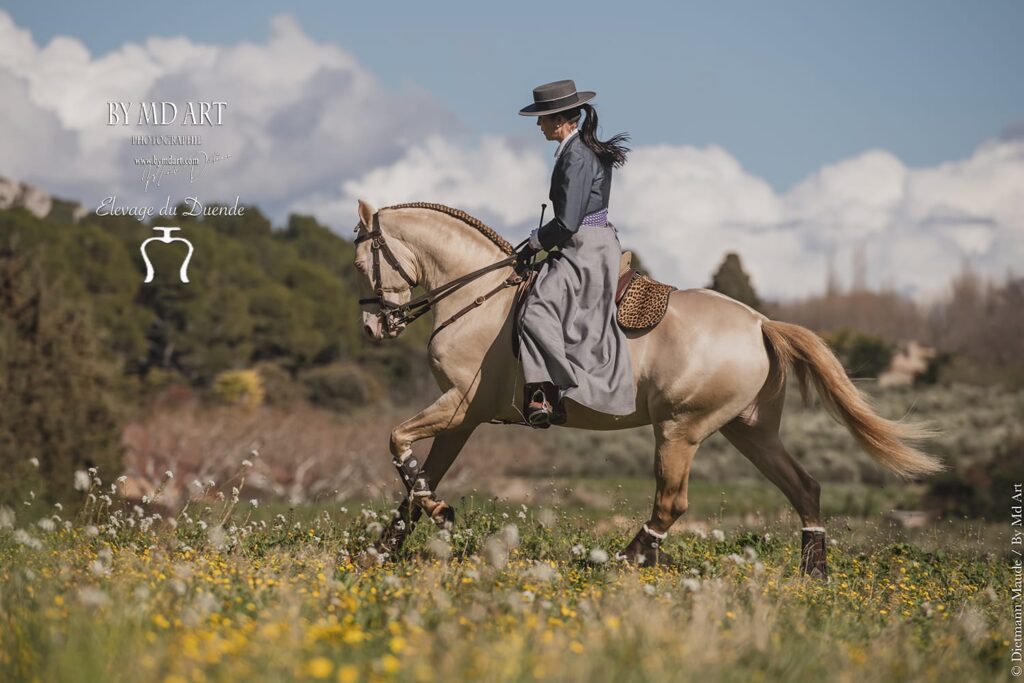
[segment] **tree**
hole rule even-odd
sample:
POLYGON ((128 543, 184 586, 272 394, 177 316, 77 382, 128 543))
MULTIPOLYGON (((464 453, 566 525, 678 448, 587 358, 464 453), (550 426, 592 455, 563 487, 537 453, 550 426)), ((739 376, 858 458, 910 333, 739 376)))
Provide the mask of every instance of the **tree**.
POLYGON ((756 309, 760 309, 762 303, 752 286, 748 274, 744 271, 738 254, 729 251, 714 276, 709 288, 715 291, 719 292, 748 305, 756 309))
POLYGON ((60 278, 46 278, 38 252, 19 249, 18 234, 10 234, 0 246, 0 464, 5 474, 0 479, 0 502, 18 503, 28 497, 27 486, 52 501, 66 499, 71 495, 75 470, 98 467, 108 482, 121 473, 120 433, 117 408, 112 399, 119 369, 102 354, 97 340, 100 331, 93 323, 88 309, 65 297, 60 278))

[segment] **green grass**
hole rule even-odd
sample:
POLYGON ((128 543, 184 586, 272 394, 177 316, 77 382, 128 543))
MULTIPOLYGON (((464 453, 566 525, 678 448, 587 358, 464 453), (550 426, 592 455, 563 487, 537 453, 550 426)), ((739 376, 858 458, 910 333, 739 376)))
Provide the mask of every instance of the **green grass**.
POLYGON ((769 492, 706 486, 693 493, 701 508, 718 506, 708 532, 673 532, 665 548, 680 561, 677 569, 633 568, 601 559, 599 550, 612 554, 628 541, 645 512, 632 501, 645 495, 640 484, 623 484, 622 499, 607 510, 530 507, 471 497, 457 502, 459 521, 450 533, 421 523, 399 561, 378 565, 361 552, 376 535, 384 506, 328 505, 286 513, 265 509, 233 511, 224 529, 213 525, 227 510, 214 500, 172 529, 164 519, 141 531, 142 516, 85 509, 68 529, 60 521, 52 531, 16 519, 21 530, 0 530, 0 681, 361 681, 533 681, 721 681, 784 680, 817 681, 1008 680, 1009 590, 1006 531, 1001 525, 946 523, 919 530, 896 529, 875 518, 829 517, 831 581, 827 584, 800 578, 798 522, 764 516, 751 525, 738 516, 777 505, 769 492))

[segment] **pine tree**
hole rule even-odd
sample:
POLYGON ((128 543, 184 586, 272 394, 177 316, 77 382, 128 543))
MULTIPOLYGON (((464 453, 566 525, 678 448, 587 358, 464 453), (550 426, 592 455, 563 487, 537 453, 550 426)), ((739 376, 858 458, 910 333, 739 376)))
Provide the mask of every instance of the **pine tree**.
POLYGON ((748 274, 744 271, 738 254, 729 251, 714 276, 709 288, 715 291, 719 292, 748 305, 756 309, 760 309, 762 303, 752 286, 748 274))

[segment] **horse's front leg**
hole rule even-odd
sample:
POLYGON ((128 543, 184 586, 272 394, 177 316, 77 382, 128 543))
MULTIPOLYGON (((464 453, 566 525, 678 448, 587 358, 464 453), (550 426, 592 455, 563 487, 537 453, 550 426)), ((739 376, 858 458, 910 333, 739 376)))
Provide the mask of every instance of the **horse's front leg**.
POLYGON ((467 401, 462 393, 453 388, 443 394, 439 399, 415 416, 396 427, 391 434, 390 447, 394 462, 408 494, 393 515, 390 523, 381 536, 380 545, 389 552, 397 552, 424 510, 438 523, 453 520, 454 511, 448 504, 436 497, 433 490, 447 471, 477 425, 465 422, 467 401), (434 436, 434 441, 425 462, 420 462, 412 454, 412 444, 416 441, 434 436))

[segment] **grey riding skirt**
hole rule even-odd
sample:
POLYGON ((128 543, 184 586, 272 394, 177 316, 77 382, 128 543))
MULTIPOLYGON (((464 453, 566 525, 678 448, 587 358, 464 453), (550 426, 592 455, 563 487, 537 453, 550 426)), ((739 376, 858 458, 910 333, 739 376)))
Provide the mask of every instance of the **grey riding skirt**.
POLYGON ((541 265, 523 308, 520 332, 520 355, 526 383, 549 381, 559 387, 561 396, 599 412, 614 415, 627 415, 635 412, 636 393, 627 339, 615 320, 616 308, 614 297, 622 251, 616 228, 610 223, 600 227, 583 225, 557 252, 552 252, 541 265))

